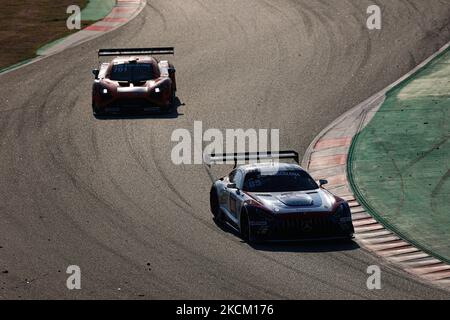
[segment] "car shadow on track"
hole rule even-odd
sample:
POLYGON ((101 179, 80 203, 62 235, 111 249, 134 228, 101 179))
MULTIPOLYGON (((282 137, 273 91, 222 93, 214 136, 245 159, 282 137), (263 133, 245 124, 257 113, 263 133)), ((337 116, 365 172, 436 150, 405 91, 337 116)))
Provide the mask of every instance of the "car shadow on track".
POLYGON ((255 250, 271 252, 279 252, 318 253, 350 251, 356 250, 361 247, 352 239, 317 240, 313 241, 298 241, 276 242, 248 243, 241 238, 239 232, 224 223, 219 223, 215 220, 213 220, 216 226, 224 232, 228 233, 238 238, 242 243, 246 243, 255 250))
POLYGON ((138 119, 174 119, 185 114, 179 113, 178 109, 186 104, 180 101, 178 97, 176 97, 174 105, 169 112, 165 113, 155 112, 147 112, 125 113, 105 115, 99 115, 93 116, 98 120, 117 120, 138 119))
POLYGON ((259 251, 278 252, 290 252, 307 253, 334 252, 351 251, 359 249, 360 247, 354 240, 344 239, 340 239, 336 240, 324 240, 312 241, 290 242, 284 242, 286 243, 278 242, 271 243, 249 244, 252 248, 259 251))

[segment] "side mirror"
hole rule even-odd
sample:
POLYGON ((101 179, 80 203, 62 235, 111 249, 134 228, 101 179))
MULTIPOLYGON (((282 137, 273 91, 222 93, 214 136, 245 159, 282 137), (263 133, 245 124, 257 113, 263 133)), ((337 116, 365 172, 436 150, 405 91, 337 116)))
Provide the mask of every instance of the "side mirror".
POLYGON ((99 69, 93 69, 92 72, 95 77, 95 79, 98 79, 99 73, 99 69))
POLYGON ((324 184, 325 185, 328 184, 328 180, 324 179, 320 179, 319 182, 321 188, 324 184))
POLYGON ((237 187, 236 183, 231 183, 227 185, 227 188, 232 189, 237 189, 237 187))

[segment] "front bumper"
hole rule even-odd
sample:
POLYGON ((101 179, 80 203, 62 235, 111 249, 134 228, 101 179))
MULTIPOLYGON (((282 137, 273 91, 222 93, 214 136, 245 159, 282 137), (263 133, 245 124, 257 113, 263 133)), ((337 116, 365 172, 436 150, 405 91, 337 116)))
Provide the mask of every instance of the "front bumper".
POLYGON ((169 108, 171 103, 169 94, 162 92, 157 94, 155 93, 150 94, 148 93, 117 93, 101 94, 94 96, 93 102, 98 112, 128 112, 151 111, 156 111, 169 108))
POLYGON ((354 231, 353 225, 350 217, 340 217, 331 213, 318 213, 305 215, 301 214, 289 215, 277 215, 270 219, 250 220, 250 231, 253 238, 258 241, 276 240, 285 241, 329 239, 348 238, 352 238, 354 231))

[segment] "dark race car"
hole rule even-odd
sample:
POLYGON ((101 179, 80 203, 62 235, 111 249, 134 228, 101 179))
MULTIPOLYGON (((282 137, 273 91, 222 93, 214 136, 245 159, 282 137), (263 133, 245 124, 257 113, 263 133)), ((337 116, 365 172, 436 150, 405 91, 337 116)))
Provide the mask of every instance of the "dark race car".
POLYGON ((320 179, 319 186, 310 175, 298 165, 298 154, 292 150, 282 152, 261 154, 257 153, 209 155, 209 164, 231 160, 235 162, 235 168, 230 174, 214 182, 210 192, 210 204, 212 212, 216 221, 228 224, 240 233, 243 239, 249 242, 257 242, 269 240, 302 240, 352 238, 354 231, 349 204, 344 200, 335 196, 322 187, 328 182, 320 179), (287 159, 295 159, 297 164, 268 162, 249 164, 236 167, 237 161, 242 160, 259 160, 268 158, 287 159))
POLYGON ((122 49, 101 49, 98 53, 99 57, 115 56, 109 63, 101 63, 99 69, 94 69, 93 73, 95 77, 92 92, 92 107, 94 115, 98 116, 112 113, 129 112, 143 112, 154 111, 169 112, 175 102, 176 94, 176 86, 175 69, 173 65, 166 60, 159 60, 150 55, 161 55, 174 54, 174 48, 170 47, 162 48, 122 49))

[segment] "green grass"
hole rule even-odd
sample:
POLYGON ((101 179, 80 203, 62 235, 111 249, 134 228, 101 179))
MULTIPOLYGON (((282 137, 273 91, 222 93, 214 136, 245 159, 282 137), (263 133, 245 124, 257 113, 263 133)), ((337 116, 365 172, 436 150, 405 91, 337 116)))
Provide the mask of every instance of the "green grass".
POLYGON ((407 81, 390 91, 385 101, 367 127, 354 139, 349 158, 349 177, 356 193, 365 206, 386 225, 426 251, 450 262, 450 105, 450 51, 446 51, 407 81))
MULTIPOLYGON (((35 57, 37 49, 46 44, 77 31, 69 31, 66 26, 66 21, 69 16, 66 12, 68 5, 77 5, 84 9, 88 3, 88 0, 23 0, 19 1, 15 0, 2 0, 2 9, 0 12, 0 69, 4 68, 28 59, 35 57)), ((85 27, 93 22, 85 21, 82 26, 85 27)))

